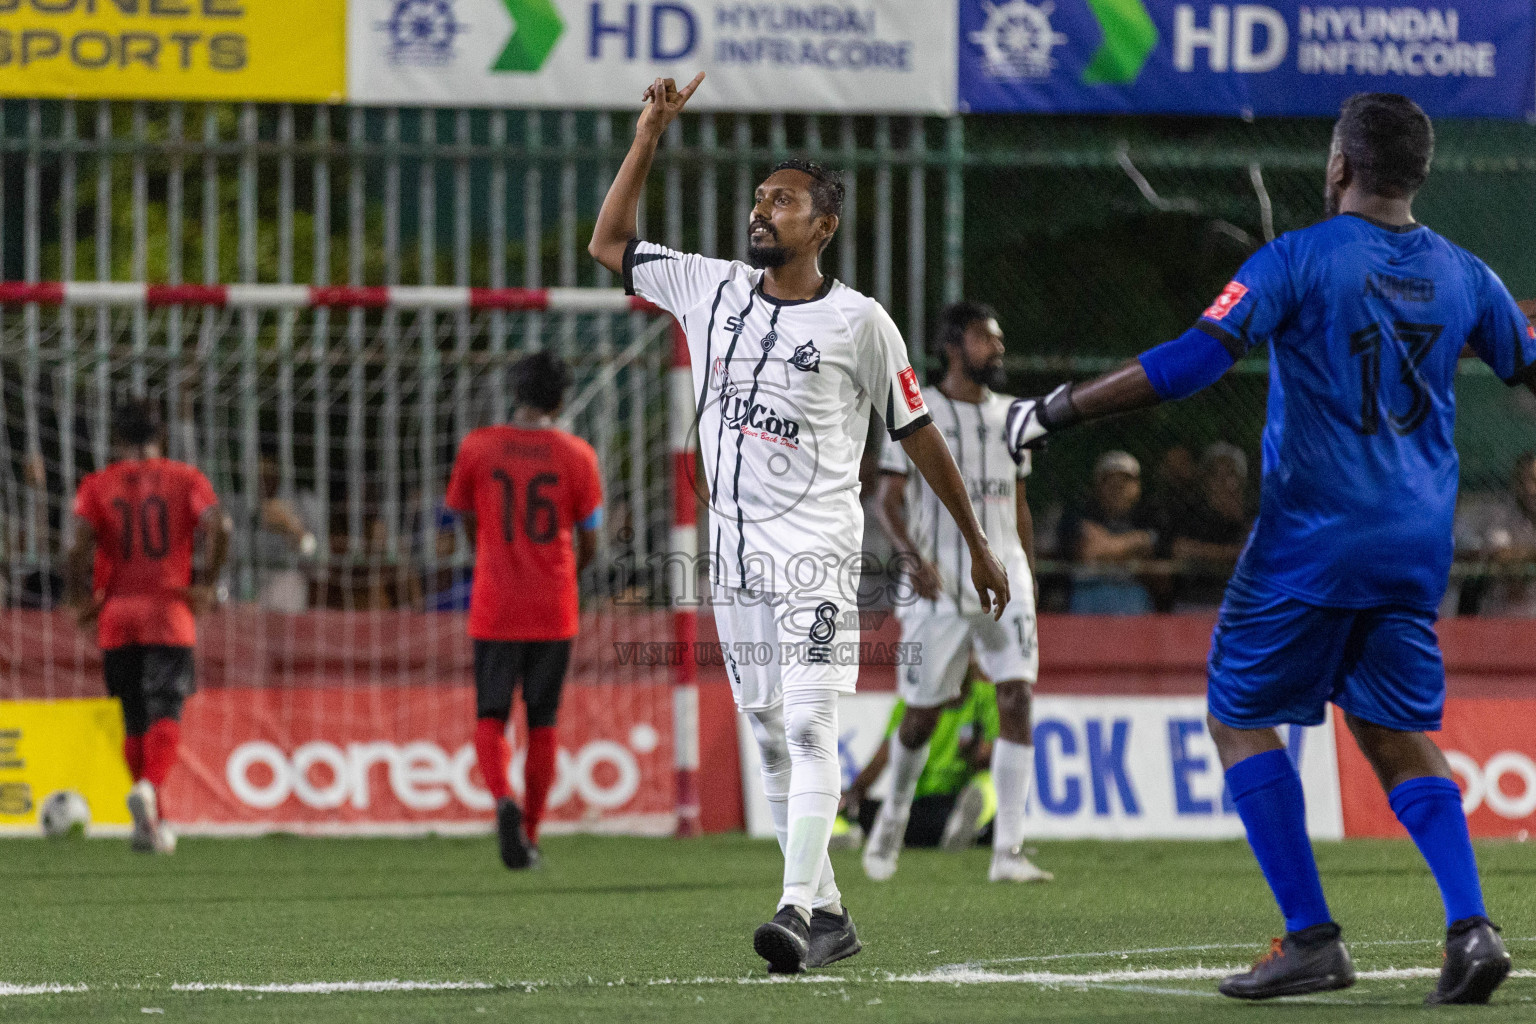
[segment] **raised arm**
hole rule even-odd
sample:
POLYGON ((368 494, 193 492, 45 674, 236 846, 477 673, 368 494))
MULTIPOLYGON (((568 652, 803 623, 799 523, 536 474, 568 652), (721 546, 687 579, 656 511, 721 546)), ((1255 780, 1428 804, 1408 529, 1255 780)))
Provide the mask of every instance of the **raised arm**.
POLYGON ((648 102, 638 121, 635 138, 610 187, 598 216, 588 251, 601 264, 614 273, 622 273, 624 253, 628 243, 637 235, 637 215, 645 184, 656 150, 665 131, 681 112, 706 75, 702 71, 687 85, 678 90, 675 80, 658 78, 646 91, 642 98, 648 102))
POLYGON ((901 440, 905 453, 952 516, 968 545, 972 559, 972 581, 984 610, 993 612, 995 619, 1000 619, 1010 595, 1006 572, 993 554, 972 508, 966 486, 939 429, 930 421, 901 440))
POLYGON ((1219 380, 1235 364, 1235 356, 1221 338, 1196 326, 1177 339, 1153 349, 1113 371, 1081 384, 1063 384, 1044 397, 1016 399, 1009 410, 1007 431, 1010 447, 1017 459, 1024 449, 1039 447, 1047 434, 1084 421, 1149 407, 1166 400, 1186 397, 1219 380))

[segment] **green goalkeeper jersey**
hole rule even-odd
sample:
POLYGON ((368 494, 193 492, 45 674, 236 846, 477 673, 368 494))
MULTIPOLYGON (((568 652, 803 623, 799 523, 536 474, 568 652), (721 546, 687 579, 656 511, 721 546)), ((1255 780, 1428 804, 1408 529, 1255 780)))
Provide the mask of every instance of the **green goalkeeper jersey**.
MULTIPOLYGON (((929 742, 929 755, 916 787, 914 798, 936 795, 952 795, 958 793, 978 771, 967 760, 964 752, 981 739, 996 741, 999 734, 999 721, 995 690, 992 684, 978 680, 972 683, 968 694, 958 707, 946 707, 942 712, 929 742)), ((905 711, 905 701, 898 700, 893 710, 886 734, 887 741, 897 731, 905 711)))

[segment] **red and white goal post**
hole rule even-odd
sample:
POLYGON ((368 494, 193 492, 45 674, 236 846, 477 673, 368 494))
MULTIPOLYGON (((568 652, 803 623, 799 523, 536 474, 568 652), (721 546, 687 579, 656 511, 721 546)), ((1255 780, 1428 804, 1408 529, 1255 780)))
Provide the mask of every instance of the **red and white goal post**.
MULTIPOLYGON (((609 508, 599 555, 583 580, 582 632, 572 657, 552 826, 696 834, 699 827, 699 706, 695 661, 697 578, 675 568, 697 564, 692 391, 685 336, 669 316, 618 289, 309 286, 268 284, 176 285, 111 282, 0 283, 0 419, 14 456, 0 477, 0 608, 0 700, 99 696, 99 655, 58 606, 56 588, 70 529, 69 504, 79 478, 105 460, 110 403, 128 393, 151 393, 167 408, 169 454, 202 467, 236 520, 230 603, 205 621, 199 646, 200 694, 189 703, 185 759, 168 799, 186 829, 230 833, 269 829, 353 833, 483 829, 487 810, 471 765, 472 675, 461 610, 471 554, 439 505, 454 451, 466 430, 510 414, 505 368, 531 347, 550 346, 570 359, 577 376, 563 421, 598 450, 609 508), (313 545, 286 534, 284 508, 314 536, 313 545), (671 642, 668 658, 638 654, 671 642)), ((526 739, 514 713, 514 745, 526 739)))

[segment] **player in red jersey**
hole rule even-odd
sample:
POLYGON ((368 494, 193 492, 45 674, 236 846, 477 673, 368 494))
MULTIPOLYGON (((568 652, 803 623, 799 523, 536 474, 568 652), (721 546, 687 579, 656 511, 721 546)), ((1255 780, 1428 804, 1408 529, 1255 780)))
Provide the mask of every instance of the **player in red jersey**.
POLYGON ((228 551, 230 528, 209 482, 195 467, 161 457, 162 423, 156 406, 147 399, 134 399, 116 409, 112 423, 112 462, 81 480, 75 500, 75 540, 68 557, 68 588, 82 628, 96 622, 107 692, 121 701, 125 725, 124 753, 134 782, 127 802, 133 819, 132 849, 142 852, 173 853, 176 836, 163 822, 160 790, 177 758, 182 704, 194 691, 193 651, 196 641, 195 617, 215 604, 214 584, 228 551))
POLYGON ((539 859, 538 834, 556 768, 555 726, 561 690, 578 622, 578 574, 593 558, 602 514, 601 482, 595 452, 588 443, 554 426, 572 377, 563 359, 542 350, 520 359, 512 369, 516 407, 511 424, 475 429, 462 442, 448 487, 447 506, 462 515, 477 552, 467 632, 473 640, 477 704, 476 748, 485 784, 496 800, 500 855, 508 868, 535 867, 539 859), (510 748, 505 734, 514 690, 520 681, 527 712, 529 743, 524 772, 526 809, 511 799, 508 778, 510 748))

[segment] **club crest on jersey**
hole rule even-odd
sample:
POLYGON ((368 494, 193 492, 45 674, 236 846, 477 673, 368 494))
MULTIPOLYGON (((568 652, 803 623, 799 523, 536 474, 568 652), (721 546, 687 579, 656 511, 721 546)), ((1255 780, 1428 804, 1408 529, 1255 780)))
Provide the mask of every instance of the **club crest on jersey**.
POLYGON ((1211 306, 1205 310, 1202 316, 1209 319, 1219 321, 1224 319, 1248 293, 1248 287, 1236 281, 1231 281, 1211 306))
POLYGON ((737 394, 738 388, 731 378, 729 369, 724 359, 716 359, 712 368, 711 381, 711 387, 720 393, 722 397, 732 397, 737 394))
POLYGON ((788 362, 797 369, 808 372, 819 372, 820 354, 812 339, 797 347, 788 362))

